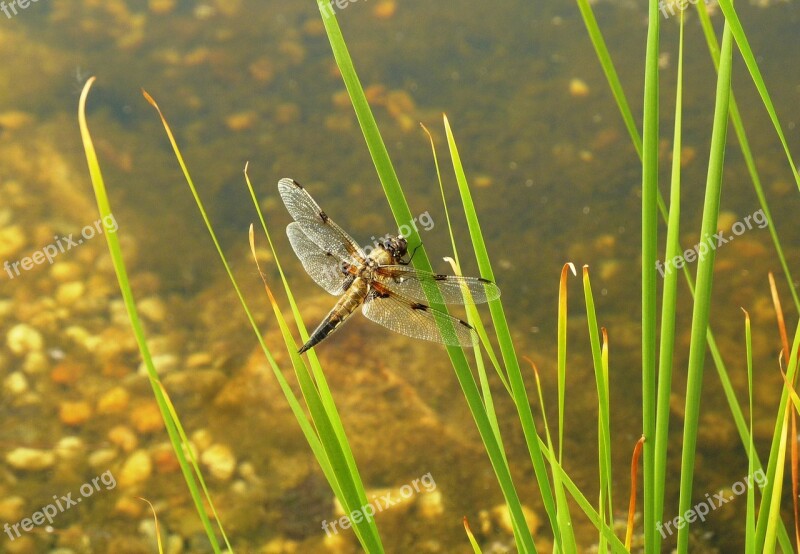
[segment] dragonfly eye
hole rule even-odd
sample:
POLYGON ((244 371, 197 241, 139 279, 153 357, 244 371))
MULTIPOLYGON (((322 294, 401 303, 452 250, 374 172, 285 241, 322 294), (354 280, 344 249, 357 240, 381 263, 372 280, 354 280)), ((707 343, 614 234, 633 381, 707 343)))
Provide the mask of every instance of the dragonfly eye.
POLYGON ((399 257, 403 257, 407 252, 407 248, 408 244, 406 239, 401 235, 395 237, 390 237, 384 244, 384 248, 391 252, 394 256, 399 257))

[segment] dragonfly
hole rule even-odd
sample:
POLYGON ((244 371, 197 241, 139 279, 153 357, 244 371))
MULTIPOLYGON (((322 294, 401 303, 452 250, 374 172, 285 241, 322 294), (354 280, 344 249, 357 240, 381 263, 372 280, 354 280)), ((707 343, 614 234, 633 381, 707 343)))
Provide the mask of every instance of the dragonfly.
POLYGON ((472 346, 476 332, 469 323, 429 306, 427 291, 435 299, 437 290, 445 304, 465 304, 464 292, 468 291, 472 303, 484 303, 500 297, 500 290, 495 283, 483 278, 436 274, 411 268, 407 239, 401 235, 384 235, 368 253, 324 212, 302 185, 290 178, 282 178, 278 184, 279 193, 293 221, 286 230, 291 246, 309 276, 327 292, 340 298, 298 351, 303 353, 318 344, 340 327, 360 307, 364 316, 388 329, 407 336, 448 345, 472 346))

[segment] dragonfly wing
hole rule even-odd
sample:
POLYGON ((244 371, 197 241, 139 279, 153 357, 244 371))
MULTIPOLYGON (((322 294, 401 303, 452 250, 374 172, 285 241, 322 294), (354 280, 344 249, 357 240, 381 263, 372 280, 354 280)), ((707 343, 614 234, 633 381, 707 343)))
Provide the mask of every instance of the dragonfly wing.
POLYGON ((390 293, 382 293, 372 290, 363 304, 362 312, 369 319, 393 331, 413 338, 426 340, 450 345, 473 346, 473 336, 478 336, 468 323, 421 303, 412 301, 390 293), (445 330, 443 334, 436 322, 445 323, 445 330), (448 320, 452 328, 447 327, 448 320))
POLYGON ((316 283, 332 295, 341 295, 348 288, 354 277, 348 270, 350 265, 342 261, 332 253, 324 250, 314 242, 305 234, 304 229, 298 222, 293 222, 287 226, 286 232, 293 249, 306 271, 316 283))
POLYGON ((323 251, 336 257, 340 261, 351 263, 364 263, 366 255, 355 240, 351 237, 332 220, 325 213, 302 186, 292 179, 284 178, 279 181, 278 188, 283 201, 292 217, 301 227, 304 234, 323 251))
POLYGON ((404 265, 385 265, 378 268, 377 272, 381 285, 390 291, 395 292, 404 297, 419 302, 429 302, 425 292, 438 290, 446 304, 464 304, 463 289, 468 290, 474 303, 484 303, 500 297, 500 290, 495 283, 482 278, 436 274, 418 270, 404 265))

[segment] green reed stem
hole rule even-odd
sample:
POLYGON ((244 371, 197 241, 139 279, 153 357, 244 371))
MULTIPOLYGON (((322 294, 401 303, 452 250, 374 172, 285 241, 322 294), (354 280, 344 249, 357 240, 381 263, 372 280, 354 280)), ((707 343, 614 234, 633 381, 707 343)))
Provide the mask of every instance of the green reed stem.
MULTIPOLYGON (((693 309, 689 354, 681 468, 680 497, 678 514, 684 514, 691 508, 696 443, 699 420, 700 398, 706 349, 715 253, 715 248, 709 248, 708 255, 698 260, 697 279, 693 309)), ((705 198, 701 229, 701 242, 715 234, 717 229, 728 119, 732 62, 732 37, 730 26, 726 24, 724 28, 717 85, 705 198)), ((689 524, 678 529, 678 553, 688 552, 688 538, 689 524)))

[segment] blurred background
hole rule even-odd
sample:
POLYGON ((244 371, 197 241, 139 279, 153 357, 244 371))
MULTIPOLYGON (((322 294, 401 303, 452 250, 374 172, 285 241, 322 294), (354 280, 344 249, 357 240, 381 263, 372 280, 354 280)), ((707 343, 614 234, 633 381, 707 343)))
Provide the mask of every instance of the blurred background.
MULTIPOLYGON (((363 244, 396 229, 333 58, 316 3, 237 0, 42 0, 0 12, 0 263, 19 264, 0 272, 0 449, 0 523, 13 524, 107 472, 115 477, 44 526, 0 537, 5 552, 154 552, 152 515, 137 495, 154 502, 169 552, 205 552, 209 548, 165 433, 127 320, 102 233, 86 233, 99 220, 78 132, 76 103, 87 77, 98 77, 88 101, 88 115, 129 269, 158 369, 197 450, 225 528, 239 552, 357 552, 352 530, 326 534, 322 523, 338 518, 332 495, 252 335, 172 154, 157 115, 141 96, 141 87, 153 95, 168 118, 236 274, 288 379, 295 380, 248 247, 247 228, 256 217, 241 174, 246 162, 307 326, 313 327, 335 302, 303 272, 282 230, 290 220, 275 187, 281 176, 298 179, 332 218, 363 244), (21 260, 71 236, 77 243, 46 262, 22 265, 21 260)), ((559 274, 565 262, 590 266, 600 323, 609 330, 616 499, 628 498, 630 453, 640 433, 640 165, 574 3, 543 0, 428 2, 409 0, 356 0, 332 5, 414 214, 429 212, 433 225, 420 233, 437 271, 448 272, 449 240, 430 146, 418 123, 426 124, 436 140, 458 241, 466 230, 447 156, 440 114, 446 112, 455 132, 519 352, 532 358, 540 368, 552 423, 555 419, 556 312, 559 274)), ((358 316, 318 349, 368 491, 400 499, 400 488, 427 475, 429 484, 376 516, 388 552, 469 552, 461 521, 466 515, 486 552, 512 552, 514 543, 499 488, 443 348, 396 335, 358 316)), ((776 363, 779 347, 766 272, 777 272, 780 291, 789 299, 768 233, 755 225, 718 250, 711 325, 742 402, 746 389, 741 306, 754 317, 756 446, 764 450, 772 433, 781 380, 776 363)), ((707 47, 690 9, 686 34, 682 245, 698 243, 715 82, 707 47)), ((800 74, 793 70, 800 44, 798 4, 766 1, 736 4, 792 148, 800 146, 796 127, 800 74)), ((597 495, 596 396, 580 281, 571 281, 565 466, 590 499, 597 495)), ((790 267, 799 261, 796 192, 779 143, 743 64, 736 58, 733 86, 790 267)), ((729 488, 747 473, 746 459, 711 362, 708 358, 695 488, 697 498, 729 488)), ((594 5, 635 115, 640 115, 647 4, 620 0, 594 5)), ((518 489, 533 521, 545 517, 513 407, 496 379, 498 410, 518 489)), ((760 209, 731 131, 719 228, 726 230, 760 209)), ((740 544, 744 500, 723 506, 692 532, 698 551, 725 551, 740 544)), ((663 18, 661 64, 663 137, 671 137, 678 23, 663 18)), ((681 283, 674 389, 683 390, 692 300, 681 283)), ((671 457, 678 466, 683 398, 675 397, 671 457)), ((273 288, 280 285, 271 255, 262 250, 262 266, 273 288)), ((586 549, 597 536, 582 518, 574 517, 586 549)), ((678 474, 668 494, 665 518, 677 511, 678 474)), ((662 142, 662 169, 669 165, 671 142, 662 142)), ((536 542, 546 552, 551 538, 541 530, 536 542)), ((478 274, 474 260, 463 260, 465 274, 478 274)), ((786 302, 788 322, 798 317, 786 302)))

